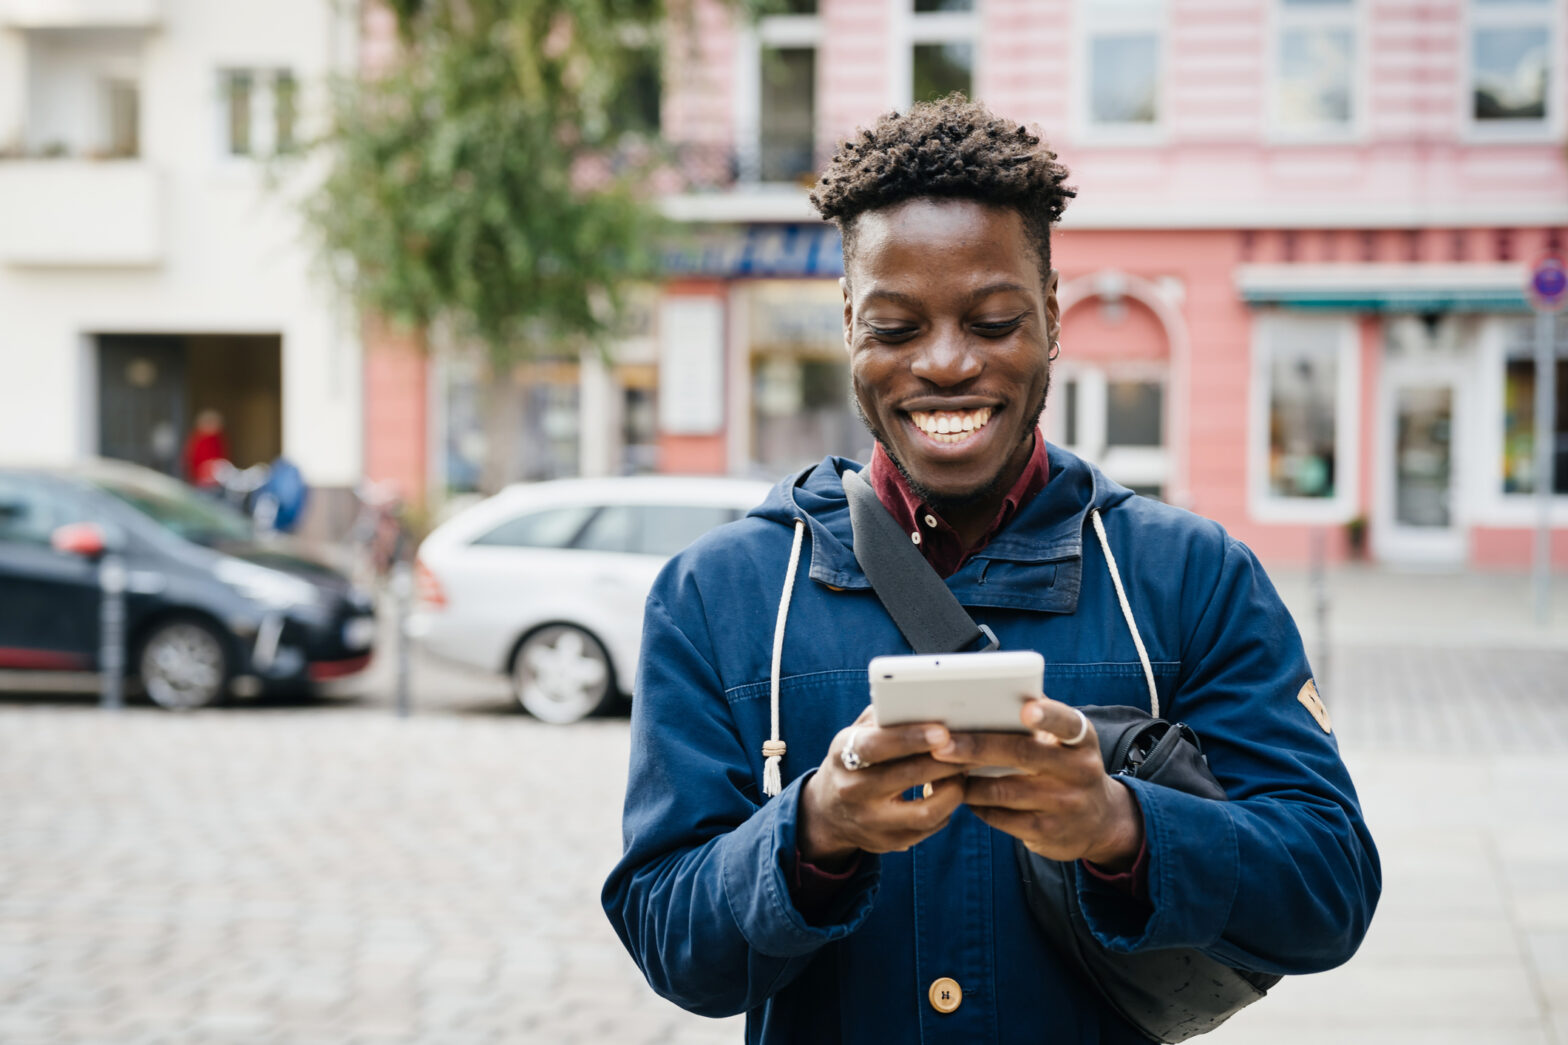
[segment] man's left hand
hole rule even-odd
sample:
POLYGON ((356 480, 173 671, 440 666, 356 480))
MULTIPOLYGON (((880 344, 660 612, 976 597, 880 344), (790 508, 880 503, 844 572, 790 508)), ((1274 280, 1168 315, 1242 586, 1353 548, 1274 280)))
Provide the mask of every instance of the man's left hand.
POLYGON ((933 759, 972 767, 1011 766, 1023 772, 1001 777, 967 776, 964 800, 982 821, 1022 840, 1031 851, 1057 861, 1086 860, 1115 873, 1130 869, 1143 843, 1142 814, 1130 789, 1105 773, 1096 734, 1091 723, 1080 742, 1069 747, 1061 741, 1077 736, 1084 722, 1071 706, 1043 696, 1024 705, 1019 718, 1030 734, 954 732, 948 744, 931 752, 933 759))

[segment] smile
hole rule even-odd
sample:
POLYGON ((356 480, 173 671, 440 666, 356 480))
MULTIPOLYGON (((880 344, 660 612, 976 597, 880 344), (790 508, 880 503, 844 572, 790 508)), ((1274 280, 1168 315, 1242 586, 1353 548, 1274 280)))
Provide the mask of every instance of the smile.
POLYGON ((982 429, 989 421, 993 412, 991 406, 973 410, 928 412, 924 411, 912 411, 909 415, 914 425, 934 440, 941 443, 958 443, 982 429))

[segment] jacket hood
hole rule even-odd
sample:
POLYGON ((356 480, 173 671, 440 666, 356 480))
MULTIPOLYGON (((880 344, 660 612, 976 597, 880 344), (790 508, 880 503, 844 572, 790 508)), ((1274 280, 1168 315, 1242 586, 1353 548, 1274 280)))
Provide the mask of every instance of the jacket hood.
MULTIPOLYGON (((1041 563, 1080 558, 1090 508, 1109 509, 1133 496, 1132 491, 1106 477, 1097 467, 1048 442, 1049 477, 1046 485, 975 558, 1041 563)), ((750 514, 792 528, 797 517, 806 519, 811 549, 809 576, 814 580, 839 588, 870 588, 869 582, 854 556, 848 501, 842 486, 842 473, 862 469, 861 463, 830 455, 819 462, 779 482, 750 514)))

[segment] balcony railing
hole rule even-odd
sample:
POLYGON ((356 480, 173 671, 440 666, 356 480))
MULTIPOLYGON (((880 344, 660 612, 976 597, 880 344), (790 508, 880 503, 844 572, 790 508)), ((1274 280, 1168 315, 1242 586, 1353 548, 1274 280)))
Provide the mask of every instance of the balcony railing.
POLYGON ((0 160, 0 265, 51 267, 148 266, 163 260, 165 219, 158 171, 140 161, 0 160))
POLYGON ((810 187, 831 153, 831 149, 814 148, 811 142, 768 141, 759 145, 738 147, 727 143, 685 142, 651 144, 639 141, 630 141, 583 156, 578 165, 578 184, 585 187, 602 184, 611 177, 646 171, 647 183, 660 194, 730 192, 765 187, 810 187))
POLYGON ((156 28, 163 20, 164 0, 0 0, 0 27, 23 29, 41 29, 156 28))

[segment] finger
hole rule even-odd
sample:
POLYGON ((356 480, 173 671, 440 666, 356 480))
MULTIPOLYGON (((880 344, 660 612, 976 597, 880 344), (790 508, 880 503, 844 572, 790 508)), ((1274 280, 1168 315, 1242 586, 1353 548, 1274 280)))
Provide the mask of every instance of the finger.
MULTIPOLYGON (((879 727, 865 724, 849 727, 855 730, 854 747, 864 761, 872 765, 895 760, 918 754, 925 754, 947 743, 950 734, 943 725, 932 723, 916 723, 889 727, 879 727)), ((849 739, 846 734, 842 743, 848 743, 849 739)))
POLYGON ((1043 696, 1038 699, 1027 702, 1021 712, 1021 720, 1028 728, 1051 735, 1060 743, 1075 741, 1070 746, 1097 747, 1097 738, 1093 727, 1079 710, 1070 705, 1043 696))
POLYGON ((963 786, 957 778, 932 782, 930 797, 917 801, 892 801, 879 808, 875 826, 872 830, 886 849, 904 849, 944 828, 963 799, 963 786))
POLYGON ((1054 757, 1059 757, 1058 746, 1040 740, 1033 734, 1003 733, 956 732, 951 734, 950 743, 932 750, 932 757, 939 761, 972 766, 1010 766, 1032 772, 1042 768, 1054 757))
POLYGON ((1047 777, 1029 774, 1016 774, 1002 777, 968 776, 964 782, 966 804, 975 807, 1006 809, 1036 813, 1046 812, 1052 815, 1068 815, 1084 806, 1086 801, 1080 789, 1067 787, 1047 777))
POLYGON ((925 753, 885 762, 857 772, 857 777, 862 778, 865 785, 890 795, 894 795, 929 782, 939 781, 961 776, 966 770, 966 766, 936 761, 925 753))

